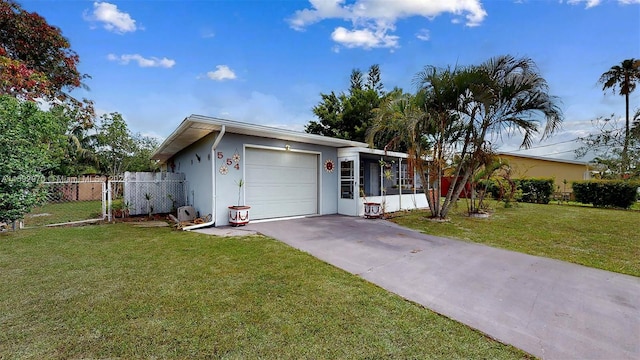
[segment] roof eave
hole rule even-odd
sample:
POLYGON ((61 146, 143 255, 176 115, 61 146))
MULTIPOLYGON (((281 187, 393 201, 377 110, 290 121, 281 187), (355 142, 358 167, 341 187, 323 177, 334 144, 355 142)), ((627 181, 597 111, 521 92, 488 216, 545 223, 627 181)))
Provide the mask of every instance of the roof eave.
POLYGON ((498 152, 497 155, 510 156, 536 160, 556 162, 570 164, 588 166, 590 162, 584 162, 573 160, 560 159, 544 157, 529 155, 516 154, 507 152, 498 152))
POLYGON ((337 148, 348 147, 367 147, 368 144, 355 141, 334 138, 288 130, 240 122, 197 115, 191 115, 183 120, 176 130, 168 137, 163 142, 153 154, 151 158, 159 161, 163 163, 185 148, 213 132, 218 131, 224 126, 227 133, 232 133, 277 139, 287 141, 307 143, 333 147, 337 148), (194 134, 189 138, 180 143, 175 143, 190 130, 194 130, 194 134), (199 128, 194 126, 199 124, 203 125, 199 128))

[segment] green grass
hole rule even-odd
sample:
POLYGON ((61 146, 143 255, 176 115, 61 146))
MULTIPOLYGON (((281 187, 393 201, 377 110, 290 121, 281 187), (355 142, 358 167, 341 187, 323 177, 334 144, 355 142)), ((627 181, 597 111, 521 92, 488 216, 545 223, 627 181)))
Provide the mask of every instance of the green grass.
POLYGON ((272 239, 264 237, 220 238, 199 234, 173 231, 167 228, 137 228, 128 223, 71 228, 33 229, 0 236, 0 358, 245 358, 312 359, 339 358, 443 358, 528 358, 526 353, 495 341, 476 331, 387 292, 365 281, 272 239))
POLYGON ((59 203, 50 203, 34 208, 32 212, 25 216, 24 223, 26 227, 60 223, 98 218, 101 217, 101 200, 95 201, 79 201, 59 203))
POLYGON ((494 213, 487 219, 469 218, 466 214, 466 207, 460 202, 459 209, 450 214, 451 221, 443 223, 432 222, 426 219, 431 214, 427 211, 416 211, 408 213, 399 213, 391 220, 404 226, 429 234, 460 239, 530 254, 562 260, 587 266, 640 277, 640 235, 638 231, 640 222, 640 212, 577 206, 552 204, 544 205, 522 203, 514 207, 505 209, 502 205, 496 205, 494 213))

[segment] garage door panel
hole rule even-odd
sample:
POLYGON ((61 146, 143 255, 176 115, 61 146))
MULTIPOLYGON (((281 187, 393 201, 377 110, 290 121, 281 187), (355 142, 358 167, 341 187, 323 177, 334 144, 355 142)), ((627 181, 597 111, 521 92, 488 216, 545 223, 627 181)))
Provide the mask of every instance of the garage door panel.
POLYGON ((260 219, 303 215, 318 214, 318 156, 314 154, 248 148, 246 152, 245 165, 246 187, 246 203, 252 207, 251 211, 253 219, 260 219))
POLYGON ((301 182, 317 184, 317 172, 309 170, 315 170, 316 169, 294 168, 286 168, 282 167, 278 168, 273 168, 261 166, 253 168, 253 167, 248 166, 246 172, 247 179, 258 179, 260 184, 286 184, 293 185, 301 182))
POLYGON ((309 198, 316 199, 316 184, 298 184, 294 186, 278 184, 267 184, 263 186, 247 186, 247 191, 251 193, 252 200, 257 200, 272 199, 276 197, 283 199, 300 199, 309 198))
POLYGON ((309 215, 317 213, 316 204, 315 200, 307 202, 292 201, 288 202, 280 202, 277 207, 274 207, 272 202, 264 203, 252 203, 251 208, 251 215, 252 219, 260 219, 284 217, 302 215, 309 215), (261 214, 268 214, 266 215, 259 215, 261 214), (255 214, 258 214, 257 218, 255 214))

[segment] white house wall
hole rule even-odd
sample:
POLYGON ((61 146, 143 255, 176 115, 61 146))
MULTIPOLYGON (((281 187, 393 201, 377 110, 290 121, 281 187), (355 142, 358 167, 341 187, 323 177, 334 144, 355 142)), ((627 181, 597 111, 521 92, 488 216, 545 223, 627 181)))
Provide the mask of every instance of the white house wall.
MULTIPOLYGON (((424 193, 418 193, 414 194, 410 194, 379 196, 373 196, 365 198, 367 202, 373 202, 382 204, 385 212, 393 212, 403 210, 423 209, 428 208, 428 204, 427 199, 424 193)), ((359 212, 359 216, 364 216, 364 199, 360 197, 359 212)))
POLYGON ((168 162, 167 170, 178 173, 184 173, 187 181, 187 204, 193 206, 198 212, 200 216, 206 216, 212 212, 212 201, 211 152, 211 147, 217 133, 214 133, 207 136, 186 148, 177 154, 168 162))
MULTIPOLYGON (((337 170, 330 172, 324 170, 324 162, 329 159, 337 163, 337 148, 266 138, 227 133, 223 137, 215 151, 213 162, 209 157, 210 151, 218 133, 214 133, 193 144, 176 155, 169 161, 168 171, 172 170, 171 163, 175 172, 184 172, 189 186, 188 193, 190 202, 202 216, 209 214, 212 205, 211 174, 211 164, 213 163, 215 174, 215 218, 216 226, 228 225, 228 206, 236 205, 238 200, 238 183, 241 179, 245 179, 244 167, 245 147, 260 147, 285 150, 285 146, 289 145, 289 151, 300 151, 318 154, 318 184, 319 188, 318 207, 319 214, 337 214, 338 185, 337 170), (197 160, 196 153, 201 158, 197 160)), ((241 202, 244 202, 244 187, 241 202)))

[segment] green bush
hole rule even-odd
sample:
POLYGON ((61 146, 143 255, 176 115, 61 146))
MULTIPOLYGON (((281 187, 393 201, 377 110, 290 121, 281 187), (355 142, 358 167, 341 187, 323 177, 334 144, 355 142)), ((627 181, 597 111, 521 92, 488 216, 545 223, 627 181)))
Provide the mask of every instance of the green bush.
MULTIPOLYGON (((515 179, 514 182, 516 186, 516 201, 545 204, 549 203, 549 202, 553 193, 554 185, 554 179, 515 179)), ((489 180, 483 180, 478 183, 477 188, 484 190, 494 198, 497 199, 502 199, 506 194, 502 193, 509 189, 503 189, 509 185, 503 180, 502 183, 496 179, 489 180)))
POLYGON ((554 179, 550 178, 533 178, 529 179, 519 179, 515 181, 518 187, 522 192, 522 197, 520 201, 529 203, 548 204, 554 191, 554 179))
POLYGON ((614 207, 627 209, 632 206, 638 197, 637 190, 640 184, 621 180, 591 180, 589 181, 577 181, 572 183, 573 190, 576 201, 587 204, 591 204, 597 207, 614 207))
POLYGON ((488 180, 480 180, 476 186, 476 190, 480 191, 484 190, 485 191, 487 195, 491 195, 494 199, 496 199, 500 198, 500 193, 501 191, 499 186, 496 180, 490 179, 488 180))

